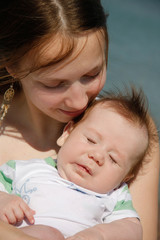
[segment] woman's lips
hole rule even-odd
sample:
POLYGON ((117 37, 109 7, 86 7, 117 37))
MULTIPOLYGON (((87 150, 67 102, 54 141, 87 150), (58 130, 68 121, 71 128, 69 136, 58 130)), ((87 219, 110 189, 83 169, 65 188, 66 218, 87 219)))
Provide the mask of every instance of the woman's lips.
POLYGON ((65 114, 66 115, 73 117, 75 117, 81 114, 82 113, 83 113, 86 108, 86 107, 82 109, 77 111, 68 111, 60 109, 58 110, 61 112, 65 114))

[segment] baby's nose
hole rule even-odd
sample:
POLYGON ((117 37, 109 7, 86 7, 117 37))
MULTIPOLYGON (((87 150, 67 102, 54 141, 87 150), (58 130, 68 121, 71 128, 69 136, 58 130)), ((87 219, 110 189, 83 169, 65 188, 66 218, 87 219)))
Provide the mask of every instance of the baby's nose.
POLYGON ((89 158, 94 160, 99 166, 102 166, 104 162, 105 157, 104 157, 103 153, 96 151, 93 152, 93 151, 89 153, 88 156, 89 158))

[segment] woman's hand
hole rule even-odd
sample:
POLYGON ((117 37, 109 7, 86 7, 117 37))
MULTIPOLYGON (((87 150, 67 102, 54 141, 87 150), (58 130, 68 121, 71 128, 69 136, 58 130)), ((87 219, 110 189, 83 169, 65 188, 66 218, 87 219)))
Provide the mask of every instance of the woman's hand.
POLYGON ((0 192, 0 219, 5 222, 11 224, 17 224, 15 223, 22 221, 25 216, 32 225, 34 223, 34 219, 33 215, 35 214, 35 211, 30 208, 29 207, 19 196, 9 194, 4 192, 0 192))

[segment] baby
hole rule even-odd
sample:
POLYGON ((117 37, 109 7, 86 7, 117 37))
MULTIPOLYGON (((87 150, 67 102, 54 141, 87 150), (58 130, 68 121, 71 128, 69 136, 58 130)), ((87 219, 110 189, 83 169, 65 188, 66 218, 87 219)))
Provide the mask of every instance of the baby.
MULTIPOLYGON (((56 228, 66 237, 72 236, 88 228, 105 223, 109 224, 121 219, 126 219, 126 224, 136 223, 138 229, 140 225, 139 217, 133 207, 131 197, 126 183, 130 183, 135 177, 142 164, 144 157, 149 150, 149 146, 153 139, 147 108, 144 102, 143 94, 132 89, 126 97, 119 92, 117 94, 111 93, 100 99, 93 102, 88 108, 82 117, 75 122, 69 122, 65 128, 62 136, 58 139, 57 144, 61 146, 56 161, 50 157, 45 159, 34 159, 26 161, 10 161, 1 167, 1 182, 0 187, 1 191, 7 192, 6 197, 12 192, 12 198, 18 199, 18 204, 12 205, 12 209, 8 212, 1 208, 1 203, 0 201, 1 219, 4 220, 3 216, 5 216, 9 224, 14 222, 9 220, 11 215, 14 215, 16 224, 25 232, 40 239, 45 239, 45 230, 44 225, 56 228), (19 212, 21 211, 21 219, 19 212)), ((127 233, 127 226, 125 230, 127 233)))

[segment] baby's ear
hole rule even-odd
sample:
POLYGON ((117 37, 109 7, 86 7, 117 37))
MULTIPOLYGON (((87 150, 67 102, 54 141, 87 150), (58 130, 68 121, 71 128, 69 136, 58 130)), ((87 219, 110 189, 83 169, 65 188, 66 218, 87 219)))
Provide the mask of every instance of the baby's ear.
POLYGON ((123 182, 127 182, 125 183, 129 182, 133 177, 134 179, 134 174, 132 173, 133 174, 128 174, 123 180, 123 182))
POLYGON ((70 134, 73 128, 74 122, 73 121, 69 121, 66 126, 65 126, 62 134, 57 140, 57 145, 61 147, 62 145, 63 147, 63 145, 70 134))

